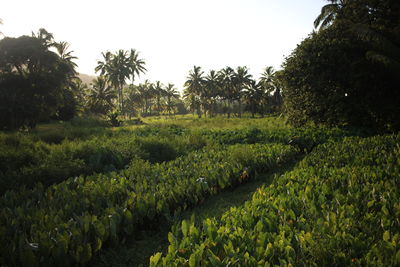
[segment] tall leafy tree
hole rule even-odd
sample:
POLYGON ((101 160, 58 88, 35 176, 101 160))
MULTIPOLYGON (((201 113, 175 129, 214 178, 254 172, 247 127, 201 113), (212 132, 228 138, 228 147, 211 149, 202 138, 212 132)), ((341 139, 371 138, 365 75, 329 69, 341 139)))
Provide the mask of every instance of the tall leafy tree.
POLYGON ((221 95, 221 89, 219 77, 218 73, 214 70, 210 70, 206 77, 205 76, 204 85, 205 97, 207 100, 207 109, 209 110, 210 116, 214 116, 216 112, 216 106, 218 97, 221 95))
POLYGON ((118 104, 120 112, 124 115, 124 108, 123 89, 126 83, 126 81, 131 75, 131 66, 128 54, 128 51, 120 50, 114 54, 110 53, 111 52, 102 53, 103 57, 103 61, 98 61, 97 67, 95 69, 96 72, 100 72, 100 75, 105 75, 105 76, 118 93, 118 104))
POLYGON ((140 76, 141 73, 145 73, 147 70, 145 67, 145 62, 144 60, 139 58, 139 51, 138 53, 135 49, 131 49, 129 55, 128 63, 130 71, 130 78, 133 85, 135 78, 140 76))
POLYGON ((166 86, 165 90, 166 104, 166 108, 169 116, 170 114, 171 116, 171 111, 174 110, 174 104, 173 100, 175 99, 179 99, 179 93, 176 89, 174 84, 170 83, 166 86))
POLYGON ((62 97, 62 90, 68 79, 68 67, 64 61, 55 53, 49 50, 47 44, 42 39, 34 37, 22 36, 18 38, 4 38, 0 42, 0 128, 7 129, 14 129, 25 126, 30 127, 34 127, 37 122, 41 120, 47 119, 54 114, 61 103, 62 97))
POLYGON ((321 12, 315 20, 314 23, 314 27, 317 28, 324 29, 326 28, 333 23, 333 22, 337 17, 342 10, 345 5, 348 1, 344 0, 329 0, 330 3, 322 7, 321 12))
POLYGON ((252 75, 248 73, 248 68, 244 66, 239 66, 233 74, 232 80, 233 82, 234 98, 238 103, 238 117, 241 117, 242 109, 242 95, 244 90, 248 84, 250 84, 252 77, 252 75))
POLYGON ((69 68, 68 72, 71 79, 76 77, 77 73, 76 69, 77 65, 74 61, 78 58, 72 54, 75 51, 69 50, 70 45, 66 42, 54 42, 53 45, 56 49, 57 52, 60 57, 66 64, 69 68))
POLYGON ((218 77, 220 84, 220 96, 227 104, 225 108, 225 110, 227 113, 228 118, 230 118, 232 104, 235 97, 235 94, 233 80, 234 70, 230 67, 226 67, 224 68, 218 72, 218 77))
POLYGON ((160 114, 162 110, 161 104, 163 96, 165 95, 165 91, 161 82, 160 81, 156 81, 153 87, 155 98, 156 96, 156 103, 157 113, 160 114))
POLYGON ((113 109, 114 105, 113 101, 117 97, 114 90, 105 77, 99 75, 93 82, 89 88, 89 92, 87 98, 87 106, 89 111, 97 114, 101 114, 105 115, 113 109))
POLYGON ((54 44, 54 38, 53 34, 49 32, 45 29, 44 28, 40 28, 36 34, 33 31, 32 33, 32 37, 34 37, 41 41, 44 46, 48 48, 52 47, 54 44))
POLYGON ((184 91, 184 95, 188 100, 189 98, 192 105, 193 103, 194 107, 193 107, 197 112, 197 113, 200 119, 202 115, 201 106, 202 100, 204 93, 204 73, 199 66, 194 66, 192 70, 190 71, 186 81, 184 84, 185 88, 184 91))
POLYGON ((266 104, 264 100, 267 98, 267 95, 261 83, 262 82, 257 82, 253 80, 248 84, 247 85, 244 94, 245 101, 247 105, 247 109, 251 112, 252 117, 254 118, 256 113, 258 113, 262 115, 263 116, 264 115, 265 105, 266 104))

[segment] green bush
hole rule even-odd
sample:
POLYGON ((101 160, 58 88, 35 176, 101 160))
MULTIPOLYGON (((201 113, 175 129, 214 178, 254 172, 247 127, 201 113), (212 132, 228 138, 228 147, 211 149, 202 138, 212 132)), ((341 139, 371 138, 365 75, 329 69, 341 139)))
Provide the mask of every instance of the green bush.
MULTIPOLYGON (((265 171, 278 167, 282 162, 292 160, 299 152, 292 146, 278 145, 240 145, 227 148, 221 147, 193 152, 176 160, 152 165, 141 159, 134 159, 128 169, 122 171, 85 177, 71 178, 59 184, 45 188, 39 184, 30 190, 8 191, 0 200, 0 244, 2 248, 0 252, 0 265, 51 266, 69 266, 88 262, 96 252, 102 248, 105 243, 116 242, 126 235, 135 235, 141 228, 157 225, 163 220, 168 219, 171 215, 201 202, 209 195, 217 193, 223 189, 245 181, 242 174, 248 169, 254 172, 265 171), (251 158, 246 160, 247 167, 235 161, 235 150, 243 151, 244 147, 253 153, 248 154, 251 158)), ((245 180, 254 178, 251 174, 245 180)))
POLYGON ((272 185, 260 188, 244 206, 232 209, 223 215, 220 220, 212 219, 205 219, 202 225, 196 226, 193 221, 185 221, 175 227, 168 237, 170 245, 164 258, 160 252, 150 258, 150 266, 225 266, 229 265, 248 266, 394 266, 400 265, 400 189, 399 185, 400 169, 400 135, 365 138, 348 138, 341 142, 333 142, 319 146, 304 159, 296 169, 276 178, 272 185))

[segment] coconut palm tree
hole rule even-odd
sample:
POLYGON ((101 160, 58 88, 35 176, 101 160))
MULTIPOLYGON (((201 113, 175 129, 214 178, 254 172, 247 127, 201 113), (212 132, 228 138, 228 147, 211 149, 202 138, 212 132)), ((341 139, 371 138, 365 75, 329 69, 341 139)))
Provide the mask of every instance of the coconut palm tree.
POLYGON ((63 62, 68 66, 69 70, 69 80, 71 80, 75 78, 77 78, 77 74, 76 69, 77 65, 73 60, 77 59, 78 58, 74 56, 71 54, 75 51, 69 51, 69 47, 70 45, 66 42, 54 42, 54 47, 55 47, 58 54, 63 62))
POLYGON ((114 106, 113 100, 116 98, 115 92, 108 82, 105 77, 100 76, 93 80, 93 83, 91 84, 87 98, 87 105, 90 111, 95 113, 104 114, 108 113, 114 106))
POLYGON ((138 53, 135 49, 131 49, 129 55, 128 63, 130 71, 130 78, 133 85, 135 78, 135 76, 139 77, 141 73, 144 73, 148 70, 143 66, 145 65, 145 61, 143 59, 139 59, 139 51, 138 53))
POLYGON ((106 53, 102 52, 101 55, 102 53, 103 60, 99 60, 97 61, 97 65, 95 68, 95 73, 100 72, 100 75, 103 76, 107 73, 108 73, 108 68, 109 68, 111 63, 110 62, 112 57, 112 53, 108 51, 106 53))
POLYGON ((332 3, 326 5, 322 7, 321 12, 315 20, 314 23, 314 27, 317 29, 319 26, 319 29, 324 29, 331 25, 341 11, 342 9, 345 5, 347 1, 345 0, 330 0, 328 1, 332 3))
POLYGON ((267 66, 261 74, 260 78, 260 82, 265 85, 269 85, 272 84, 275 71, 273 67, 271 66, 267 66))
POLYGON ((214 70, 210 70, 206 77, 205 78, 205 87, 204 85, 205 93, 205 97, 207 100, 207 107, 209 111, 210 116, 214 116, 216 111, 216 105, 217 99, 221 94, 221 89, 219 77, 218 73, 214 70))
POLYGON ((165 92, 163 88, 163 86, 160 81, 156 81, 156 82, 153 87, 154 93, 155 98, 156 96, 156 101, 157 113, 160 114, 161 112, 161 102, 162 98, 165 94, 165 92))
POLYGON ((43 28, 40 28, 36 34, 33 31, 32 33, 32 37, 34 37, 40 40, 41 40, 42 44, 47 48, 49 48, 53 46, 54 44, 54 38, 53 34, 48 32, 48 31, 43 28))
POLYGON ((165 90, 166 102, 166 107, 169 117, 171 114, 171 112, 174 108, 174 102, 171 100, 175 99, 179 99, 179 93, 176 89, 174 84, 170 83, 166 86, 165 90))
POLYGON ((252 75, 248 73, 248 68, 245 66, 239 66, 234 72, 232 77, 234 94, 234 100, 238 101, 238 117, 241 117, 242 107, 242 95, 243 91, 246 87, 251 81, 252 77, 252 75))
POLYGON ((143 103, 142 113, 143 115, 147 115, 151 114, 152 101, 151 101, 155 94, 154 95, 155 89, 154 91, 154 86, 150 81, 146 79, 144 83, 139 84, 137 88, 143 103))
POLYGON ((119 109, 122 114, 124 114, 123 88, 126 83, 126 80, 130 77, 131 73, 131 69, 129 63, 129 58, 126 51, 120 50, 115 54, 108 52, 102 54, 105 61, 98 61, 98 64, 95 69, 96 72, 100 71, 100 75, 104 75, 111 84, 116 90, 118 94, 119 109))
POLYGON ((196 108, 196 110, 199 117, 200 119, 202 115, 201 110, 201 106, 204 90, 204 76, 203 78, 204 73, 199 66, 194 66, 192 70, 190 71, 186 81, 184 84, 185 87, 184 96, 191 99, 191 103, 196 105, 195 110, 196 108))
POLYGON ((227 117, 230 118, 231 111, 231 107, 233 102, 234 97, 233 82, 233 78, 234 70, 230 67, 225 67, 225 68, 219 71, 218 74, 218 78, 220 86, 220 96, 226 103, 225 111, 227 111, 227 117))
POLYGON ((266 94, 260 82, 257 82, 253 80, 246 86, 246 89, 244 93, 244 98, 247 105, 251 113, 253 119, 257 112, 263 115, 263 101, 266 97, 266 94))

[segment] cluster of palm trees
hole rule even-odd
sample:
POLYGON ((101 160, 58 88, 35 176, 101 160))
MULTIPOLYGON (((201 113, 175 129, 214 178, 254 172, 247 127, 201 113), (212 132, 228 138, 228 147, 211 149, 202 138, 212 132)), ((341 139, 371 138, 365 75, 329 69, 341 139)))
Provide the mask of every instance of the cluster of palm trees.
POLYGON ((145 82, 136 86, 131 84, 126 90, 127 100, 126 104, 130 107, 128 115, 137 115, 139 112, 141 116, 158 115, 165 113, 169 115, 175 114, 175 110, 176 104, 180 102, 180 95, 176 88, 174 84, 170 83, 166 85, 162 84, 159 80, 153 83, 148 80, 143 81, 145 82))
POLYGON ((126 112, 124 105, 124 94, 123 89, 126 84, 127 80, 130 80, 133 86, 134 79, 142 73, 146 73, 145 61, 139 58, 139 53, 134 49, 129 50, 131 51, 119 50, 115 54, 110 52, 102 53, 103 59, 97 62, 97 66, 95 69, 96 73, 100 71, 100 76, 97 81, 94 82, 92 90, 96 91, 97 90, 99 94, 107 94, 107 97, 97 101, 109 102, 110 97, 112 99, 116 91, 117 94, 118 104, 118 108, 121 114, 125 114, 126 112), (111 91, 110 86, 115 89, 111 91))
MULTIPOLYGON (((115 53, 108 52, 102 53, 103 59, 98 61, 95 70, 101 74, 95 79, 88 90, 86 97, 89 111, 100 114, 106 114, 112 110, 117 99, 118 112, 122 115, 135 116, 139 115, 144 116, 166 114, 170 115, 175 113, 177 105, 183 103, 174 84, 163 85, 159 80, 153 83, 148 80, 138 85, 134 85, 135 78, 146 72, 145 61, 139 58, 139 53, 132 48, 130 51, 120 50, 115 53), (127 81, 132 81, 128 86, 127 81)), ((191 112, 197 112, 198 116, 214 116, 218 113, 223 113, 230 117, 232 113, 236 113, 239 118, 244 110, 249 110, 253 116, 257 113, 263 115, 267 112, 276 110, 282 103, 281 91, 278 85, 277 72, 271 67, 266 67, 258 82, 254 80, 247 67, 241 66, 235 69, 227 67, 219 71, 212 70, 206 75, 197 65, 190 71, 185 84, 184 99, 191 112)))
POLYGON ((273 67, 266 67, 259 80, 259 81, 254 80, 247 67, 241 65, 235 69, 230 67, 226 67, 218 71, 212 70, 205 74, 199 66, 194 66, 190 72, 184 85, 184 97, 191 111, 197 113, 200 118, 203 115, 212 117, 219 113, 225 113, 229 118, 233 112, 240 118, 243 111, 247 110, 251 112, 253 117, 257 113, 263 116, 267 112, 276 110, 282 103, 281 88, 280 90, 277 72, 274 71, 273 67), (246 105, 244 110, 243 104, 246 105))
MULTIPOLYGON (((164 85, 159 81, 153 83, 146 79, 144 82, 137 85, 131 84, 123 87, 122 95, 124 111, 123 115, 126 115, 130 117, 139 115, 143 116, 158 115, 165 113, 172 116, 175 112, 176 104, 180 102, 180 94, 172 83, 164 85)), ((116 90, 104 76, 98 76, 87 89, 88 92, 86 96, 87 100, 87 108, 91 113, 100 114, 106 114, 113 110, 115 99, 118 98, 116 90)))
POLYGON ((88 88, 82 88, 82 91, 86 91, 85 97, 86 111, 97 114, 106 114, 110 112, 117 106, 119 113, 124 116, 136 116, 140 114, 141 116, 158 115, 164 112, 170 115, 174 112, 176 103, 180 96, 174 85, 170 83, 165 86, 159 81, 152 83, 148 80, 138 85, 134 85, 135 78, 146 72, 145 61, 139 58, 139 54, 136 50, 132 49, 130 51, 120 50, 115 53, 108 52, 102 53, 103 59, 98 61, 95 70, 101 74, 92 82, 88 88), (128 86, 127 81, 131 82, 128 86))

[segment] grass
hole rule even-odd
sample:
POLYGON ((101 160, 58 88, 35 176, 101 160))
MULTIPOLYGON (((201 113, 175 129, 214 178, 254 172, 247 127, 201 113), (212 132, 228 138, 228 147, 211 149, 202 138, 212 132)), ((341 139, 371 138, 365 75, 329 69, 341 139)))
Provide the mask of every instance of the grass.
POLYGON ((272 182, 274 178, 284 173, 293 169, 295 165, 300 159, 297 160, 286 164, 279 169, 273 171, 267 174, 261 174, 255 179, 247 183, 220 193, 209 198, 199 205, 190 210, 185 211, 171 220, 171 222, 164 222, 160 224, 158 229, 149 229, 141 232, 138 238, 134 239, 128 240, 121 244, 113 245, 112 248, 104 249, 91 263, 92 266, 105 266, 148 266, 150 256, 160 251, 166 252, 168 244, 167 236, 173 226, 194 216, 197 223, 207 218, 219 218, 227 211, 231 208, 242 205, 248 200, 250 200, 254 192, 260 187, 264 185, 268 185, 272 182))

